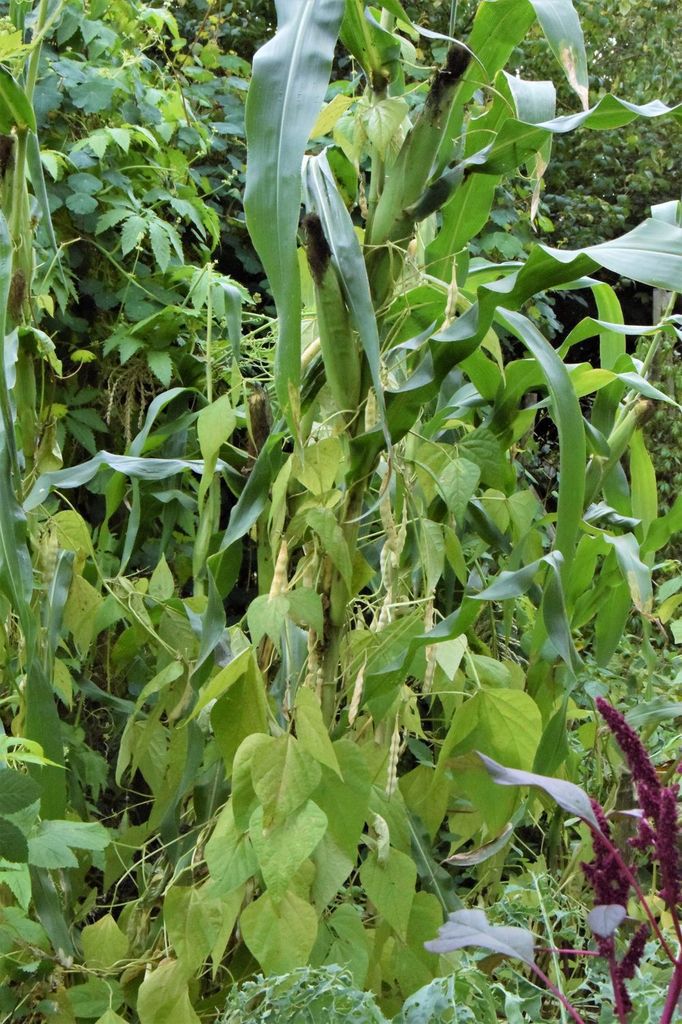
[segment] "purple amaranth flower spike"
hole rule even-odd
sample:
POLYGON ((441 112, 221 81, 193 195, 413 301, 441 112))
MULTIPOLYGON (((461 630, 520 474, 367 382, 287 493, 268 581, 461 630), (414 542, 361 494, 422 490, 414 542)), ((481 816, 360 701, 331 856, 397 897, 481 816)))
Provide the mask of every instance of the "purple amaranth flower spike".
POLYGON ((610 840, 611 836, 610 826, 603 809, 596 800, 590 800, 591 804, 601 832, 592 829, 592 838, 594 857, 591 863, 582 863, 583 872, 594 890, 597 904, 605 905, 616 904, 626 907, 631 883, 623 871, 622 864, 618 859, 609 843, 605 841, 604 837, 610 840))
POLYGON ((655 839, 656 856, 660 866, 663 885, 660 894, 669 908, 675 908, 680 904, 681 898, 679 843, 680 839, 677 811, 678 795, 678 787, 676 785, 661 789, 659 805, 659 815, 655 839))
POLYGON ((633 844, 641 848, 653 844, 655 837, 646 819, 650 819, 657 825, 659 817, 662 787, 650 757, 636 732, 627 722, 624 716, 604 699, 599 697, 595 703, 622 751, 631 773, 641 809, 644 815, 640 823, 639 835, 633 844))
POLYGON ((642 924, 636 931, 631 940, 627 950, 620 963, 620 975, 625 980, 629 980, 633 978, 643 955, 646 941, 649 933, 649 929, 647 924, 642 924))
POLYGON ((625 954, 620 962, 615 964, 615 972, 612 979, 614 987, 618 988, 621 1004, 625 1012, 629 1014, 633 1007, 632 1001, 628 992, 625 982, 633 978, 642 957, 649 928, 645 924, 640 926, 634 935, 625 954))

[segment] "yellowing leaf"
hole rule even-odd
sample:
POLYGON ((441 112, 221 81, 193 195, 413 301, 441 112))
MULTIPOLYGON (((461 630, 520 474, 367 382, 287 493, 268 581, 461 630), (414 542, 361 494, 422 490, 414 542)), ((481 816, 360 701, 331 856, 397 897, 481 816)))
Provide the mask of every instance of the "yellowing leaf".
POLYGON ((200 1024, 199 1018, 193 1010, 188 991, 186 974, 181 964, 174 960, 165 960, 145 978, 138 992, 136 1009, 141 1024, 180 1024, 200 1024))
POLYGON ((93 639, 96 614, 103 601, 102 597, 98 591, 81 576, 73 576, 64 612, 64 624, 71 632, 79 652, 84 655, 88 650, 93 639))
POLYGON ((233 806, 231 799, 220 815, 215 828, 206 846, 205 855, 214 891, 221 895, 226 895, 239 887, 256 873, 258 866, 249 835, 240 830, 235 823, 233 806))
POLYGON ((4 61, 15 57, 26 51, 28 47, 23 45, 23 39, 21 31, 10 32, 5 29, 0 37, 0 59, 4 61))
POLYGON ((343 450, 341 442, 338 437, 330 437, 308 446, 303 451, 303 465, 295 460, 293 475, 305 488, 315 495, 320 495, 329 491, 333 488, 343 456, 343 450))
POLYGON ((278 825, 306 801, 321 780, 321 770, 317 763, 290 734, 276 738, 268 737, 268 743, 259 749, 259 754, 252 764, 252 777, 254 790, 263 807, 264 815, 264 825, 268 827, 278 825))
POLYGON ((311 800, 276 827, 263 829, 263 808, 257 808, 251 819, 249 833, 268 891, 274 900, 280 899, 290 886, 292 878, 306 859, 311 855, 327 830, 327 815, 311 800))
POLYGON ((327 134, 333 129, 339 119, 348 109, 354 101, 353 97, 343 95, 339 93, 326 105, 320 113, 310 133, 310 138, 318 138, 327 134))
POLYGON ((288 892, 277 903, 267 891, 257 900, 246 907, 241 918, 241 930, 246 945, 266 973, 286 973, 306 963, 316 940, 318 925, 318 916, 314 907, 292 892, 288 892))
POLYGON ((54 689, 64 704, 70 708, 72 704, 73 694, 73 680, 67 666, 59 659, 55 659, 53 670, 53 677, 52 681, 54 689))
POLYGON ((326 726, 323 720, 319 698, 311 689, 301 686, 297 691, 295 703, 296 717, 296 733, 301 746, 319 762, 332 769, 337 775, 342 776, 336 754, 326 726))
POLYGON ((210 894, 206 887, 199 888, 193 885, 183 886, 173 885, 165 895, 163 907, 164 923, 174 950, 182 966, 189 976, 204 963, 220 933, 223 913, 223 905, 220 899, 210 894))
POLYGON ((59 545, 63 549, 74 552, 81 556, 94 553, 88 524, 75 510, 64 510, 54 515, 51 520, 51 524, 55 531, 59 545))
POLYGON ((129 947, 128 938, 120 928, 111 914, 106 914, 93 924, 85 926, 81 934, 81 941, 85 964, 93 970, 107 970, 127 956, 129 947))

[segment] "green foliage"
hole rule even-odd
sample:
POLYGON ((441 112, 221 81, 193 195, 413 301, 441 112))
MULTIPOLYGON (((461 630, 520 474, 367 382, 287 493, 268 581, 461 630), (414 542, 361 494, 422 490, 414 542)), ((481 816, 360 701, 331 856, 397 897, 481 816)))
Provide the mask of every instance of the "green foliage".
MULTIPOLYGON (((570 949, 571 956, 599 957, 607 971, 612 989, 608 1018, 626 1024, 632 1018, 633 1004, 628 985, 640 967, 649 936, 658 955, 655 966, 659 986, 647 1008, 648 1018, 666 1024, 674 1018, 682 973, 682 958, 673 952, 658 921, 656 908, 645 894, 636 876, 656 862, 663 887, 655 896, 677 935, 680 875, 677 809, 678 783, 668 786, 660 779, 645 746, 625 717, 602 697, 595 701, 628 767, 639 807, 637 833, 627 843, 598 801, 572 783, 537 774, 509 769, 479 754, 494 782, 504 786, 526 786, 550 796, 563 810, 588 827, 591 836, 592 860, 580 865, 593 893, 594 907, 586 919, 598 949, 584 949, 584 940, 570 949), (621 952, 621 927, 630 915, 641 922, 621 952), (646 852, 646 863, 641 865, 632 859, 632 846, 646 852), (667 970, 659 971, 660 961, 667 960, 667 970), (672 808, 672 815, 662 811, 665 804, 672 808)), ((528 928, 502 927, 489 923, 484 910, 457 910, 440 929, 437 939, 425 943, 429 950, 444 955, 470 947, 478 947, 512 960, 521 960, 553 994, 577 1024, 583 1024, 587 1016, 577 997, 566 995, 567 986, 561 976, 554 983, 538 963, 535 934, 528 928)), ((546 929, 552 933, 537 881, 533 879, 546 929)), ((558 950, 551 950, 555 971, 559 975, 558 950)))
MULTIPOLYGON (((389 1024, 371 995, 354 987, 351 975, 336 966, 324 968, 302 968, 283 976, 258 977, 233 990, 219 1024, 260 1024, 273 1018, 282 1024, 314 1024, 322 1018, 334 1024, 389 1024)), ((492 1024, 497 1020, 494 1001, 486 989, 485 977, 464 961, 455 978, 440 978, 414 993, 392 1020, 393 1024, 452 1024, 456 1021, 492 1024)))
MULTIPOLYGON (((556 240, 572 245, 593 237, 609 237, 642 221, 651 206, 679 193, 681 184, 678 165, 669 158, 681 139, 679 125, 643 122, 614 138, 588 132, 571 142, 558 140, 554 159, 546 175, 546 203, 552 208, 556 240)), ((682 82, 678 63, 670 60, 671 47, 677 31, 677 9, 668 1, 647 7, 617 0, 596 4, 586 0, 578 5, 583 23, 591 73, 590 86, 596 96, 609 91, 639 104, 655 99, 676 102, 682 82)), ((535 77, 543 77, 550 66, 537 44, 522 53, 522 67, 528 61, 535 77)))
MULTIPOLYGON (((130 443, 136 422, 150 398, 175 377, 192 384, 202 380, 207 320, 212 338, 211 364, 229 363, 228 353, 239 349, 234 305, 248 296, 208 262, 221 240, 221 217, 234 206, 239 193, 234 187, 243 171, 243 103, 249 65, 235 55, 195 48, 180 57, 183 41, 174 18, 131 3, 86 19, 77 4, 65 10, 53 46, 46 50, 36 92, 47 208, 38 232, 42 262, 35 290, 44 325, 59 341, 62 364, 69 381, 66 394, 58 379, 38 412, 43 429, 54 437, 44 456, 53 463, 68 436, 93 455, 98 447, 97 438, 113 428, 130 443), (109 387, 92 389, 94 362, 106 360, 109 387), (130 60, 140 30, 146 35, 142 52, 130 60), (154 60, 155 49, 169 56, 167 65, 154 60), (55 252, 52 228, 62 246, 55 252), (82 385, 74 386, 73 371, 82 385)), ((232 212, 229 232, 222 232, 224 250, 232 240, 239 255, 245 247, 234 232, 239 220, 232 212)))
POLYGON ((619 687, 611 666, 629 621, 648 672, 647 726, 669 723, 652 673, 659 627, 680 638, 678 566, 666 558, 682 514, 677 502, 658 515, 655 473, 642 433, 654 402, 671 401, 649 378, 658 353, 674 343, 679 323, 628 328, 614 289, 593 277, 602 269, 667 289, 679 281, 682 248, 672 202, 624 236, 566 251, 533 244, 531 222, 554 141, 679 119, 679 111, 624 104, 606 94, 587 104, 584 40, 572 6, 509 0, 462 5, 460 26, 475 57, 419 32, 395 0, 368 16, 357 0, 278 5, 281 29, 273 37, 265 8, 249 23, 238 5, 150 7, 132 0, 49 8, 42 0, 31 15, 17 3, 2 56, 0 271, 3 353, 0 363, 0 668, 4 738, 0 818, 0 1009, 13 1019, 139 1024, 244 1019, 244 1014, 336 1013, 339 1019, 417 1021, 542 1019, 539 991, 510 969, 492 983, 463 956, 451 982, 423 945, 462 900, 489 895, 518 873, 522 844, 548 841, 558 864, 569 857, 536 807, 494 787, 475 751, 513 767, 576 781, 599 745, 589 699, 595 687, 619 687), (527 34, 543 33, 560 90, 550 83, 515 77, 517 51, 527 34), (597 310, 564 335, 550 308, 557 294, 588 290, 597 310), (592 338, 600 349, 594 366, 574 354, 592 338))

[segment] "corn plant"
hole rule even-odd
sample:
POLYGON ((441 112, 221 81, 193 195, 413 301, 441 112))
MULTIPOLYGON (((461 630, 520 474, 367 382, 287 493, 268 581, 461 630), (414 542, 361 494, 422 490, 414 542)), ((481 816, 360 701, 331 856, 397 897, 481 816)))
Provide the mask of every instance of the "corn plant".
MULTIPOLYGON (((4 70, 0 74, 0 122, 6 153, 3 163, 2 206, 0 213, 0 338, 2 342, 0 381, 0 405, 2 413, 0 452, 3 518, 2 533, 2 591, 5 604, 5 647, 19 654, 8 662, 9 676, 16 687, 23 681, 22 728, 28 738, 39 743, 54 766, 35 769, 43 782, 42 809, 46 817, 63 817, 66 793, 59 725, 51 684, 52 667, 70 575, 71 557, 65 552, 55 552, 38 588, 34 581, 26 518, 22 506, 27 484, 31 478, 36 440, 35 396, 36 386, 35 352, 38 333, 33 331, 30 302, 33 262, 32 226, 27 182, 30 171, 39 202, 45 198, 32 100, 43 38, 52 19, 48 15, 48 3, 38 4, 30 45, 23 45, 20 38, 9 41, 8 52, 23 64, 19 82, 4 70)), ((44 201, 41 207, 49 222, 49 211, 44 201)))
MULTIPOLYGON (((640 107, 608 95, 591 105, 581 28, 570 0, 481 0, 465 39, 439 37, 412 24, 398 0, 365 9, 359 0, 281 0, 276 35, 256 54, 247 102, 246 220, 277 310, 272 337, 258 351, 272 350, 273 388, 246 387, 238 297, 210 262, 172 268, 190 287, 182 306, 158 309, 128 334, 112 335, 111 348, 139 345, 146 330, 171 331, 185 306, 202 326, 203 389, 178 385, 156 394, 122 452, 98 451, 84 463, 61 467, 35 459, 35 365, 21 354, 18 337, 31 326, 27 180, 40 207, 40 169, 31 169, 33 61, 50 19, 40 3, 23 73, 2 77, 4 130, 12 138, 1 295, 10 317, 2 369, 2 575, 15 727, 50 760, 35 766, 43 818, 62 818, 68 780, 73 813, 84 820, 90 811, 78 769, 80 712, 61 724, 56 705, 103 708, 115 724, 114 789, 126 799, 110 833, 72 831, 51 860, 39 843, 32 876, 35 908, 58 965, 50 982, 75 1018, 84 1003, 106 1017, 126 1007, 144 1024, 171 1018, 195 1024, 197 998, 208 1015, 232 979, 254 971, 282 974, 305 964, 347 964, 356 985, 384 993, 383 1013, 434 978, 436 967, 422 945, 456 906, 440 856, 446 847, 462 867, 503 850, 522 811, 514 794, 500 798, 474 751, 526 771, 572 770, 566 735, 586 649, 606 666, 634 610, 645 637, 655 623, 652 576, 656 554, 681 525, 682 503, 658 517, 653 467, 641 431, 654 403, 670 401, 647 380, 656 349, 679 327, 673 313, 651 327, 626 326, 615 290, 596 276, 604 269, 660 288, 676 288, 682 268, 682 235, 674 201, 657 207, 647 222, 621 238, 571 251, 532 246, 525 260, 494 264, 471 254, 505 179, 528 180, 528 207, 535 217, 555 134, 619 128, 636 119, 680 115, 654 100, 640 107), (517 44, 537 25, 576 97, 579 110, 557 115, 553 83, 527 81, 505 71, 517 44), (538 298, 565 289, 586 292, 594 311, 554 345, 543 333, 538 298), (103 874, 101 891, 68 908, 70 871, 87 875, 71 848, 85 850, 103 874), (559 442, 544 481, 533 476, 536 429, 559 442), (95 529, 63 503, 91 489, 103 510, 95 529), (217 373, 214 311, 223 302, 230 355, 217 373), (570 362, 573 345, 597 338, 600 365, 570 362), (354 77, 331 82, 335 52, 344 52, 354 77), (22 262, 27 297, 11 306, 16 260, 22 262), (226 619, 238 584, 247 590, 246 611, 226 619), (133 884, 137 895, 116 918, 119 888, 133 884), (95 977, 72 984, 72 957, 95 977), (627 337, 642 338, 643 362, 628 353, 627 337), (135 779, 145 788, 139 806, 127 806, 135 779), (65 774, 62 734, 73 739, 65 774)), ((120 204, 115 192, 107 231, 121 223, 121 251, 149 245, 164 274, 178 250, 138 197, 120 204)), ((21 804, 25 832, 50 830, 21 804)), ((146 7, 139 14, 172 24, 170 13, 146 7)), ((169 358, 150 360, 171 384, 169 358)))
POLYGON ((680 116, 656 101, 638 107, 608 95, 590 105, 582 33, 571 3, 482 2, 466 40, 444 39, 445 59, 426 82, 402 57, 420 38, 399 3, 380 3, 378 8, 330 1, 279 5, 278 33, 256 55, 246 114, 249 158, 245 202, 247 222, 279 312, 274 357, 276 415, 210 564, 215 579, 248 532, 256 545, 259 594, 246 613, 254 656, 242 676, 243 700, 276 697, 275 723, 244 736, 221 715, 233 794, 206 853, 217 884, 234 888, 259 865, 265 885, 240 916, 243 939, 263 968, 277 971, 309 956, 319 936, 315 918, 353 871, 362 816, 372 825, 358 878, 380 921, 373 955, 391 932, 405 943, 412 915, 438 913, 446 900, 431 871, 429 909, 414 895, 416 818, 433 838, 453 798, 469 800, 476 814, 448 816, 458 840, 499 834, 515 809, 488 786, 471 753, 481 741, 487 754, 504 749, 520 767, 555 770, 565 758, 566 708, 582 662, 574 639, 594 643, 598 660, 608 662, 634 606, 646 621, 652 616, 651 558, 679 523, 680 507, 657 521, 652 467, 641 434, 653 400, 668 400, 646 380, 648 368, 626 353, 628 334, 652 335, 650 352, 675 320, 644 329, 626 326, 613 288, 590 276, 601 267, 656 287, 676 287, 682 262, 675 203, 665 204, 628 236, 567 252, 534 245, 525 261, 500 266, 469 258, 468 246, 488 220, 499 182, 525 166, 537 201, 554 134, 578 130, 616 128, 638 117, 680 116), (512 77, 503 70, 515 46, 537 21, 579 101, 580 111, 556 116, 554 85, 512 77), (525 311, 537 293, 568 288, 591 291, 598 316, 586 318, 555 348, 525 311), (558 487, 543 500, 523 479, 521 451, 540 409, 552 420, 558 439, 558 487), (375 785, 349 829, 331 792, 357 778, 348 741, 352 736, 375 785), (439 755, 399 779, 400 756, 429 713, 442 723, 439 755), (361 82, 337 83, 325 105, 338 40, 355 60, 361 82), (572 345, 598 336, 600 366, 569 363, 572 345), (225 867, 225 848, 242 850, 239 870, 225 867), (407 819, 413 832, 410 844, 400 837, 407 819), (474 687, 462 701, 457 679, 474 687), (588 416, 580 402, 595 393, 588 416))

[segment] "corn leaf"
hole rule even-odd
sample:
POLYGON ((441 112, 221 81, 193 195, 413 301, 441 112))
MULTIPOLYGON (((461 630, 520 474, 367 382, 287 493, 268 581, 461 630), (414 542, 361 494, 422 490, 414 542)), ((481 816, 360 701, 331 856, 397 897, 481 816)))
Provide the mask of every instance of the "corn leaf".
POLYGON ((583 33, 579 18, 571 0, 530 0, 539 23, 553 52, 564 69, 567 80, 581 101, 584 110, 589 106, 588 93, 589 85, 587 63, 583 33))
POLYGON ((300 382, 300 318, 301 296, 296 244, 301 194, 301 166, 308 138, 323 101, 329 79, 334 49, 344 9, 343 0, 281 0, 277 3, 278 31, 256 54, 253 64, 253 75, 246 106, 246 126, 248 157, 244 204, 248 228, 269 279, 279 318, 279 336, 276 354, 275 375, 277 394, 283 410, 290 409, 290 386, 297 390, 300 382))
POLYGON ((380 340, 365 263, 351 218, 339 193, 325 151, 318 156, 306 158, 303 173, 307 208, 319 215, 326 238, 330 247, 332 261, 338 273, 348 307, 351 312, 368 363, 377 400, 377 408, 382 427, 387 433, 380 361, 380 340))

